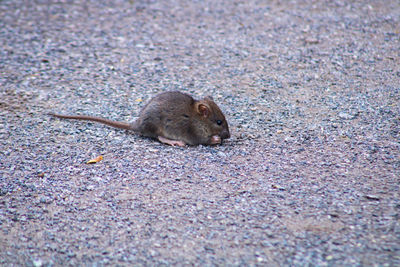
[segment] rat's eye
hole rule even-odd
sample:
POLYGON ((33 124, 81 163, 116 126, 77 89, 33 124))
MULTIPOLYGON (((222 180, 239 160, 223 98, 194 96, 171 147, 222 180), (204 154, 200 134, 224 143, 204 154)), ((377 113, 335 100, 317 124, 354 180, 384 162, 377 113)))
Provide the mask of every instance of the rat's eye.
POLYGON ((222 124, 222 120, 218 120, 216 121, 217 125, 221 125, 222 124))

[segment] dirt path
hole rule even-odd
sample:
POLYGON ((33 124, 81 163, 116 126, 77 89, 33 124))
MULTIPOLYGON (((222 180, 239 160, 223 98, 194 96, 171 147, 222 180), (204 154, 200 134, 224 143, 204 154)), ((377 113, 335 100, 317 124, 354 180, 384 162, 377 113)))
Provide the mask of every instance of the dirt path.
POLYGON ((3 1, 0 7, 0 266, 104 266, 108 265, 145 266, 214 266, 275 266, 400 266, 400 31, 400 1, 362 1, 355 3, 336 1, 188 1, 76 1, 3 1), (97 124, 57 120, 46 115, 49 111, 95 115, 123 121, 132 121, 144 103, 157 93, 168 90, 180 90, 199 97, 211 94, 226 115, 232 130, 232 137, 221 146, 176 148, 97 124), (84 163, 101 154, 104 160, 92 165, 84 163))

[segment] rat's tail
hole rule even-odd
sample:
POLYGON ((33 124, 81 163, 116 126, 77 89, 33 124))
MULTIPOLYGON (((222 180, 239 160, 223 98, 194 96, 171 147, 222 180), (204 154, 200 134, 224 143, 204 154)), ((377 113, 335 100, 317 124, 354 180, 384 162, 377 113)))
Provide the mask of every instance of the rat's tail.
POLYGON ((63 115, 51 113, 48 114, 50 115, 58 118, 69 119, 82 120, 89 121, 93 121, 117 128, 129 130, 133 130, 133 128, 131 124, 127 123, 114 121, 98 117, 82 115, 63 115))

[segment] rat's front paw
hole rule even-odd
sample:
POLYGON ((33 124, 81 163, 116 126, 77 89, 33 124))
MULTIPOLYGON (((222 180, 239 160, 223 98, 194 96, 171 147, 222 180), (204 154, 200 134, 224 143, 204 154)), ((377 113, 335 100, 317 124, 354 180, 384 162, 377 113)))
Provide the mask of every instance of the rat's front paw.
POLYGON ((222 140, 220 136, 216 135, 215 135, 211 137, 210 144, 213 145, 221 144, 222 140))

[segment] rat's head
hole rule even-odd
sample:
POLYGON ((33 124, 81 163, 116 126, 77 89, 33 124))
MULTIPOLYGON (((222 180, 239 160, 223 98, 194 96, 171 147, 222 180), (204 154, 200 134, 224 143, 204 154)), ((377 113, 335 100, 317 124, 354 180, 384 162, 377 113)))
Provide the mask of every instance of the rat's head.
POLYGON ((212 145, 221 144, 223 139, 227 139, 231 137, 230 136, 229 127, 224 115, 220 109, 210 96, 203 99, 195 102, 195 111, 200 119, 200 126, 202 133, 200 133, 203 139, 201 143, 212 145))

